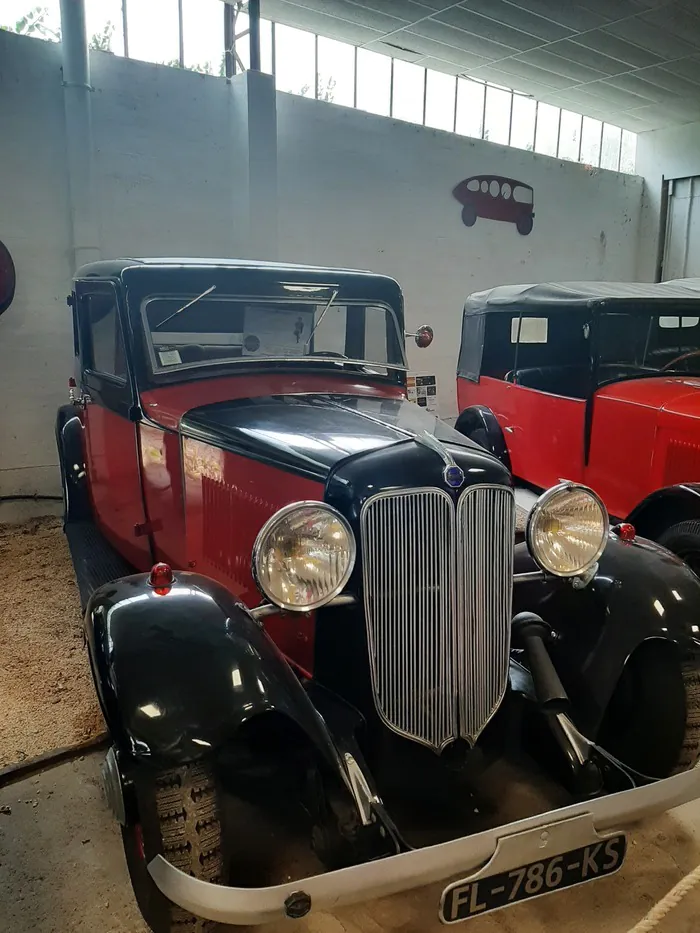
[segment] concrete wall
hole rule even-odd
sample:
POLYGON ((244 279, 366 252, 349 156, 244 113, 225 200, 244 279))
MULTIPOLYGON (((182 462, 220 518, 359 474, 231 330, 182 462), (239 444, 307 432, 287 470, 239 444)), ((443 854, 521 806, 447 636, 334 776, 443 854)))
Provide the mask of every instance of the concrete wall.
POLYGON ((64 115, 59 46, 17 36, 0 30, 0 236, 12 253, 18 271, 15 303, 0 319, 0 495, 21 492, 54 492, 57 485, 52 428, 57 402, 67 391, 67 378, 73 373, 69 309, 64 305, 71 274, 70 225, 65 154, 64 115))
MULTIPOLYGON (((73 373, 70 312, 65 303, 73 271, 60 46, 0 31, 0 238, 11 250, 17 269, 16 299, 0 322, 0 494, 59 492, 53 429, 56 407, 67 399, 67 380, 73 373)), ((99 250, 104 257, 127 255, 235 255, 243 252, 245 224, 233 222, 239 162, 233 141, 236 92, 220 79, 91 52, 92 107, 99 250)))
MULTIPOLYGON (((640 180, 443 133, 280 93, 276 95, 277 123, 265 75, 256 94, 239 80, 231 87, 223 80, 92 52, 91 56, 96 218, 101 255, 237 255, 363 267, 394 275, 405 286, 409 326, 429 320, 438 332, 432 349, 410 352, 416 369, 439 373, 441 413, 455 415, 454 379, 461 306, 467 292, 499 283, 574 278, 632 278, 641 195, 640 180), (509 176, 535 186, 534 232, 522 238, 511 224, 479 219, 475 227, 466 229, 450 190, 459 180, 480 172, 509 176), (268 149, 277 135, 275 157, 268 149)), ((64 400, 73 367, 69 315, 65 302, 73 269, 63 93, 59 46, 0 31, 0 180, 0 236, 15 257, 18 274, 17 298, 0 322, 0 494, 58 491, 53 434, 54 408, 64 400)))
POLYGON ((437 333, 431 349, 419 350, 409 342, 410 363, 418 370, 437 374, 440 413, 449 418, 456 414, 454 378, 464 297, 473 291, 500 284, 558 280, 633 279, 642 188, 641 179, 584 166, 286 94, 277 93, 278 132, 279 253, 284 259, 367 268, 395 276, 404 287, 408 326, 430 323, 437 333), (528 236, 520 236, 513 224, 479 218, 471 229, 461 223, 460 206, 450 193, 457 182, 479 173, 511 177, 534 186, 535 227, 528 236))
POLYGON ((637 272, 637 278, 642 281, 653 281, 656 270, 659 247, 662 183, 664 179, 674 179, 700 175, 700 122, 639 134, 637 145, 637 173, 644 178, 644 195, 640 226, 637 272))

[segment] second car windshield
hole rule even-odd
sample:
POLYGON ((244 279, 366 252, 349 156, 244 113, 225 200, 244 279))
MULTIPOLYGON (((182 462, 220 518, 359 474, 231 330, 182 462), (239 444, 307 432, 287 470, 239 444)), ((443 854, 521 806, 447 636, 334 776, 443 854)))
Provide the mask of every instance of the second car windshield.
POLYGON ((304 357, 351 360, 384 366, 404 366, 403 350, 394 315, 388 307, 378 304, 341 301, 333 292, 317 300, 256 300, 219 295, 215 291, 196 295, 159 296, 145 299, 142 310, 153 370, 160 373, 186 368, 253 359, 293 360, 304 357))
POLYGON ((629 377, 667 373, 700 375, 700 315, 675 315, 667 313, 611 313, 602 313, 599 320, 599 376, 601 382, 629 377))

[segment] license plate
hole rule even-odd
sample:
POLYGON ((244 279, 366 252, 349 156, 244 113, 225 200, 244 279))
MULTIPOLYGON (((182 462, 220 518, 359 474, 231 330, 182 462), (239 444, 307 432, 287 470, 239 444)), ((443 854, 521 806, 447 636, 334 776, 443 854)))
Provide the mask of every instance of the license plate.
POLYGON ((439 914, 441 922, 449 924, 457 922, 526 900, 615 873, 621 867, 626 851, 626 837, 620 834, 598 842, 516 868, 510 871, 483 877, 472 881, 458 881, 445 888, 441 899, 439 914))

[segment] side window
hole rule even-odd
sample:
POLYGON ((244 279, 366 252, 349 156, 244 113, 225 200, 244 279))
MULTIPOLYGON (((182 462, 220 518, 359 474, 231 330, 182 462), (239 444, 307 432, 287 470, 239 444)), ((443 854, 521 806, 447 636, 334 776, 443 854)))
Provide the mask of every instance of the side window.
POLYGON ((461 341, 457 372, 459 376, 466 378, 474 382, 478 382, 481 370, 486 314, 474 314, 464 313, 463 318, 461 341))
POLYGON ((524 314, 511 322, 510 340, 517 345, 517 358, 513 381, 520 385, 546 393, 570 398, 583 399, 587 397, 590 383, 589 311, 575 309, 568 311, 557 310, 547 316, 524 314))
POLYGON ((109 375, 126 380, 126 367, 123 338, 118 314, 116 294, 111 285, 82 294, 80 301, 84 332, 89 337, 89 345, 83 359, 84 368, 90 369, 98 373, 109 375))
POLYGON ((539 343, 546 344, 548 333, 548 319, 543 317, 524 317, 520 318, 513 318, 511 326, 511 342, 523 344, 539 343))
POLYGON ((481 370, 481 375, 503 380, 512 373, 515 362, 516 344, 512 343, 510 337, 513 320, 518 321, 518 312, 511 313, 499 311, 485 314, 484 343, 481 370))

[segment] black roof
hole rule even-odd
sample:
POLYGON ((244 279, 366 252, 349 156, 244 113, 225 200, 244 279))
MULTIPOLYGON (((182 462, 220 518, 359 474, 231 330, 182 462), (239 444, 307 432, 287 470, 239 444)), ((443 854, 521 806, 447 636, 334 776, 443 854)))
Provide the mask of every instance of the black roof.
POLYGON ((79 279, 91 277, 110 278, 120 277, 126 269, 143 267, 201 268, 240 269, 279 272, 341 273, 359 275, 376 275, 366 270, 359 270, 267 261, 223 258, 153 257, 149 258, 123 258, 97 261, 84 265, 77 270, 75 278, 79 279))
POLYGON ((691 302, 700 301, 698 286, 694 288, 678 282, 653 283, 597 282, 565 282, 522 285, 506 285, 475 293, 468 297, 465 304, 465 313, 469 314, 496 311, 512 311, 514 307, 527 309, 568 310, 575 307, 592 307, 606 303, 623 303, 631 308, 636 303, 640 304, 640 311, 648 307, 649 302, 666 302, 676 306, 680 301, 691 302))

